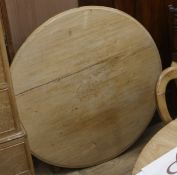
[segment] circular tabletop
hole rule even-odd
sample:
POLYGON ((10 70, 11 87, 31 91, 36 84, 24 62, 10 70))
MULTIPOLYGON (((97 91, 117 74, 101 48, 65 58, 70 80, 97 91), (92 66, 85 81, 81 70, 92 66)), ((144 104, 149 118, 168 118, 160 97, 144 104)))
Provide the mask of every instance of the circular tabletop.
POLYGON ((20 49, 15 57, 11 69, 14 88, 21 120, 28 133, 30 146, 33 154, 42 160, 51 164, 64 167, 76 168, 92 166, 114 158, 132 145, 145 129, 152 118, 155 110, 155 86, 161 71, 161 67, 160 56, 153 40, 147 31, 134 19, 128 15, 115 9, 103 7, 83 7, 70 10, 60 14, 51 19, 38 28, 27 40, 20 49))
POLYGON ((141 153, 135 165, 132 175, 136 175, 137 173, 141 171, 142 167, 143 168, 152 162, 168 152, 174 148, 177 147, 177 120, 174 120, 159 131, 149 142, 145 147, 141 153))

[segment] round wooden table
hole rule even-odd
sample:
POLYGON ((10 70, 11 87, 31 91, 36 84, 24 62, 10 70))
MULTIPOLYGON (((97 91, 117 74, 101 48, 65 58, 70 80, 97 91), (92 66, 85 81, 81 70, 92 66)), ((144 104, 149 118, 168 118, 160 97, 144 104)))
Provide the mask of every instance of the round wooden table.
POLYGON ((160 130, 149 142, 145 147, 141 153, 135 165, 132 175, 136 175, 141 169, 153 161, 157 159, 174 148, 177 147, 177 119, 173 121, 160 130))
POLYGON ((27 132, 32 153, 38 158, 50 164, 61 167, 74 168, 81 168, 96 165, 109 160, 119 155, 134 143, 146 128, 153 116, 155 109, 155 88, 157 80, 161 72, 161 67, 160 56, 153 40, 147 31, 136 20, 124 13, 115 9, 103 7, 94 7, 90 6, 70 10, 54 17, 41 26, 30 36, 19 50, 12 64, 11 69, 14 89, 18 106, 20 118, 27 132))

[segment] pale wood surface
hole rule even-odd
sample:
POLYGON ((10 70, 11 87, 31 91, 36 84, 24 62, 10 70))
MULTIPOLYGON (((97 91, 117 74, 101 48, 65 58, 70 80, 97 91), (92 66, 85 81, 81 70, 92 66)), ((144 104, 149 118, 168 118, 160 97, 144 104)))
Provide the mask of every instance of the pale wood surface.
POLYGON ((2 15, 6 15, 6 19, 3 21, 7 24, 6 28, 8 29, 7 34, 8 44, 10 44, 10 48, 13 55, 22 44, 29 35, 35 29, 46 20, 55 15, 65 10, 79 6, 78 5, 78 1, 76 0, 14 0, 1 0, 2 2, 2 10, 4 14, 2 15))
POLYGON ((173 61, 171 65, 173 67, 177 66, 177 62, 175 61, 173 61))
POLYGON ((137 139, 147 126, 153 115, 155 108, 155 85, 161 70, 159 54, 155 45, 152 39, 145 29, 135 20, 123 12, 114 9, 103 7, 86 7, 71 10, 54 17, 41 26, 31 35, 18 52, 12 65, 11 69, 16 97, 20 113, 20 117, 29 135, 30 146, 33 154, 42 160, 54 165, 66 167, 85 167, 95 165, 113 158, 129 147, 137 139))
POLYGON ((156 89, 157 101, 158 107, 160 114, 160 115, 162 119, 165 123, 170 123, 168 122, 172 121, 172 118, 169 113, 166 102, 166 98, 165 91, 166 93, 166 88, 169 82, 174 79, 177 79, 177 67, 175 66, 173 67, 168 68, 162 72, 159 78, 156 89))
POLYGON ((4 39, 4 34, 3 32, 1 20, 0 21, 0 138, 2 138, 6 136, 19 131, 19 127, 18 113, 15 100, 14 97, 13 90, 10 73, 7 55, 4 39))
POLYGON ((31 155, 29 151, 28 143, 24 129, 18 133, 15 133, 14 136, 12 135, 6 137, 6 139, 4 139, 4 142, 0 142, 0 174, 5 175, 16 175, 20 174, 29 175, 34 175, 34 171, 32 162, 31 157, 31 155))
POLYGON ((18 175, 22 174, 27 175, 34 175, 34 171, 29 146, 24 129, 20 126, 20 122, 18 118, 18 113, 14 95, 13 90, 10 73, 7 55, 4 39, 4 32, 3 34, 1 19, 0 21, 0 174, 5 175, 18 175))
POLYGON ((147 129, 146 131, 136 144, 127 151, 122 155, 114 159, 100 165, 93 167, 81 170, 74 170, 54 168, 42 162, 34 161, 36 162, 35 165, 36 175, 131 175, 132 173, 133 168, 139 154, 144 146, 155 133, 162 128, 163 124, 159 123, 161 124, 157 124, 147 129))
POLYGON ((156 134, 145 147, 141 153, 136 163, 133 171, 133 175, 136 175, 142 168, 158 158, 168 152, 172 149, 176 147, 177 147, 177 120, 175 120, 173 121, 167 125, 156 134))

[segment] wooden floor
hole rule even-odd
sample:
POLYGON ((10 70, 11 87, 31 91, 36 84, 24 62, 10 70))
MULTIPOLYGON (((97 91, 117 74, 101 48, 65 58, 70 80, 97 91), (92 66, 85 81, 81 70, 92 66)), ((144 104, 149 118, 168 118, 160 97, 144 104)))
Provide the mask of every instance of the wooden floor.
POLYGON ((162 124, 157 124, 152 127, 147 129, 145 133, 137 143, 126 152, 122 155, 116 158, 115 159, 100 165, 93 167, 85 169, 79 170, 66 169, 50 166, 38 160, 34 160, 35 167, 36 171, 36 175, 131 175, 133 167, 139 154, 144 146, 148 141, 162 126, 162 124))

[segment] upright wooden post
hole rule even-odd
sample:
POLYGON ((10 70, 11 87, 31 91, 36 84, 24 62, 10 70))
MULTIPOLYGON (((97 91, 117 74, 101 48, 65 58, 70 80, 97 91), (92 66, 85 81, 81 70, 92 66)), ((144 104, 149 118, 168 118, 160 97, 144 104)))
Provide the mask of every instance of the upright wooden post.
POLYGON ((0 137, 4 137, 5 136, 19 131, 20 129, 18 117, 18 113, 14 97, 11 79, 10 75, 9 66, 6 49, 4 39, 4 35, 2 27, 2 23, 0 21, 0 137))
POLYGON ((5 43, 4 39, 4 35, 2 26, 2 22, 0 20, 0 163, 0 174, 7 175, 14 175, 18 174, 29 175, 34 175, 34 173, 31 156, 29 149, 26 133, 22 126, 21 125, 18 116, 18 112, 15 100, 14 95, 11 78, 9 68, 8 60, 5 43))

